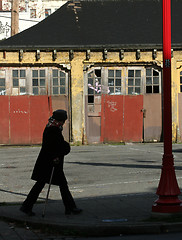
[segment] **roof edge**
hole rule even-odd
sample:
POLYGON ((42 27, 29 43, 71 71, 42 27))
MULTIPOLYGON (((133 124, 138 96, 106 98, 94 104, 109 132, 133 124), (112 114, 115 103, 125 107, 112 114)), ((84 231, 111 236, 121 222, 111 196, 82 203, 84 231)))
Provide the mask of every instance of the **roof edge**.
MULTIPOLYGON (((12 46, 0 46, 0 51, 20 51, 18 50, 31 51, 41 50, 44 51, 51 51, 55 50, 62 51, 71 51, 69 50, 78 51, 87 51, 85 50, 97 51, 101 50, 106 49, 109 51, 118 51, 122 50, 129 51, 134 51, 138 49, 143 50, 150 50, 155 49, 162 50, 163 48, 162 44, 127 44, 123 45, 117 44, 113 44, 111 45, 67 45, 63 46, 55 45, 56 46, 48 45, 44 46, 40 45, 35 46, 31 45, 27 45, 17 46, 16 45, 12 46)), ((172 44, 171 47, 173 50, 177 50, 182 49, 182 44, 172 44)))
MULTIPOLYGON (((51 50, 60 50, 67 51, 71 50, 80 51, 91 50, 96 51, 105 49, 109 50, 113 50, 117 51, 122 49, 123 50, 134 50, 138 49, 143 50, 160 49, 162 49, 162 44, 146 44, 148 45, 142 44, 134 44, 130 45, 130 44, 125 45, 115 44, 113 45, 69 45, 61 46, 57 45, 53 46, 45 45, 47 46, 37 45, 30 45, 24 46, 26 45, 19 46, 13 45, 15 46, 0 46, 0 50, 9 51, 26 50, 38 50, 36 49, 42 50, 46 50, 44 51, 51 50)), ((181 49, 182 48, 182 44, 180 44, 181 49)))

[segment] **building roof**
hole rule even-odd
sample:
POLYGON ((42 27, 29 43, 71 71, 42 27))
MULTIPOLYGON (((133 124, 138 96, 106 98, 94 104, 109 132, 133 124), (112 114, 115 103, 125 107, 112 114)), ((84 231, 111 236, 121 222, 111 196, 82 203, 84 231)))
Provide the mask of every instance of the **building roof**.
MULTIPOLYGON (((84 1, 69 1, 55 12, 51 15, 36 25, 4 41, 0 42, 0 49, 81 49, 116 48, 129 49, 138 47, 140 48, 147 48, 162 47, 162 0, 86 0, 84 1)), ((182 0, 172 0, 172 44, 176 47, 182 46, 182 13, 181 15, 182 4, 182 0)))

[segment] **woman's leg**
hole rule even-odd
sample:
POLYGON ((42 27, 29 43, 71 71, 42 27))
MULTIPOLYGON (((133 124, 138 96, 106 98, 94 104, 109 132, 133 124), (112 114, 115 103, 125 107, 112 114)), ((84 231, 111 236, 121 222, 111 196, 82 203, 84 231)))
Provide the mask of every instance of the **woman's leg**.
POLYGON ((33 206, 37 200, 38 197, 40 193, 44 187, 45 186, 45 182, 37 181, 30 191, 25 201, 24 201, 22 205, 22 209, 20 210, 24 211, 22 210, 27 211, 32 211, 33 206))
POLYGON ((77 208, 75 202, 69 189, 68 186, 64 173, 63 172, 61 178, 61 182, 60 186, 59 186, 62 198, 65 208, 65 214, 71 214, 71 212, 77 214, 81 212, 82 210, 77 208))
POLYGON ((62 173, 61 181, 61 185, 59 186, 62 198, 65 208, 65 209, 69 209, 76 208, 76 205, 71 193, 69 190, 68 185, 66 179, 64 175, 64 173, 62 173))

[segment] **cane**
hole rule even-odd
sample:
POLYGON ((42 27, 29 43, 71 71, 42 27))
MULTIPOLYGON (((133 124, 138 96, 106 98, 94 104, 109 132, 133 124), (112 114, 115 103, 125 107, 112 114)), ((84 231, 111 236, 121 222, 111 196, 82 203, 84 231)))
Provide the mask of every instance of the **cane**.
POLYGON ((46 207, 48 200, 50 189, 53 175, 54 171, 54 166, 53 166, 50 179, 48 189, 46 198, 44 208, 42 213, 42 217, 44 218, 46 209, 46 207))

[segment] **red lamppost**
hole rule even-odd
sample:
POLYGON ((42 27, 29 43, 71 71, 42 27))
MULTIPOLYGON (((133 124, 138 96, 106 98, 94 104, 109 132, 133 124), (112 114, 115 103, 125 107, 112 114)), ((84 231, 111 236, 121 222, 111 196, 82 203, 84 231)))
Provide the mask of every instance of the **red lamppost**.
POLYGON ((156 193, 160 196, 155 202, 152 208, 152 212, 163 213, 175 213, 182 212, 182 202, 178 199, 178 195, 181 193, 178 185, 175 173, 174 165, 174 161, 172 151, 172 124, 171 101, 171 0, 163 0, 163 106, 164 104, 163 113, 163 121, 164 143, 164 147, 163 164, 162 169, 161 176, 158 188, 156 193))

